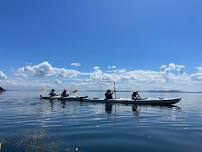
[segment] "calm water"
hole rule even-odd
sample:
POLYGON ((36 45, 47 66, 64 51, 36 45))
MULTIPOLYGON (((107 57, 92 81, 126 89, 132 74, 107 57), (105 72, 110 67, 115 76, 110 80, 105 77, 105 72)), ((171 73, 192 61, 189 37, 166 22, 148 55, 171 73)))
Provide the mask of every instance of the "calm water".
MULTIPOLYGON (((37 99, 40 92, 21 91, 17 92, 13 91, 10 91, 0 94, 0 133, 1 151, 6 152, 20 152, 27 151, 27 152, 38 151, 57 152, 55 151, 68 152, 78 151, 85 152, 105 152, 103 151, 115 152, 119 151, 124 152, 145 151, 166 152, 177 152, 181 151, 186 152, 198 152, 202 151, 202 94, 176 94, 172 93, 168 94, 158 93, 140 93, 145 97, 182 97, 182 101, 176 105, 178 107, 156 107, 146 106, 138 107, 137 111, 132 111, 132 106, 121 105, 113 106, 111 112, 105 110, 105 105, 101 104, 96 104, 73 102, 68 102, 64 103, 58 102, 53 102, 37 99)), ((118 97, 126 97, 130 95, 126 93, 121 93, 118 97)), ((93 97, 98 97, 103 95, 99 93, 90 95, 93 97)))

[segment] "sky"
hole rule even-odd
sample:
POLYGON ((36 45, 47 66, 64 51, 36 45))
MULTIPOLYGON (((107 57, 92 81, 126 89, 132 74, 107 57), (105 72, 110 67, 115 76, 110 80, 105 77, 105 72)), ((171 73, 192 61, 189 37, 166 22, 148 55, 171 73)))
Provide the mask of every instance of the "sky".
POLYGON ((108 88, 115 80, 121 89, 173 89, 201 91, 202 73, 202 0, 196 0, 135 0, 58 0, 0 0, 0 85, 6 88, 39 88, 46 85, 50 87, 62 87, 76 85, 84 89, 87 87, 96 89, 101 87, 108 88))

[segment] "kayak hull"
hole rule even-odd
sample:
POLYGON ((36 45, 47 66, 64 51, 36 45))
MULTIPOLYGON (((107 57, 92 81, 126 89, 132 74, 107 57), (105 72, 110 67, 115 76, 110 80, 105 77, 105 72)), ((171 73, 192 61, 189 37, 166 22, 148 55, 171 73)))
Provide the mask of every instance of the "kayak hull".
POLYGON ((40 99, 55 100, 59 100, 58 99, 62 97, 60 96, 55 96, 51 97, 47 96, 41 96, 40 94, 40 99))
POLYGON ((70 96, 68 97, 63 97, 59 98, 59 100, 64 101, 82 101, 87 98, 89 97, 87 96, 70 96))
POLYGON ((180 98, 145 98, 136 100, 128 99, 124 98, 112 99, 107 100, 103 98, 88 98, 88 96, 75 96, 63 97, 59 96, 49 97, 40 96, 40 99, 52 100, 69 101, 77 101, 93 103, 104 103, 121 104, 129 104, 146 105, 154 105, 163 106, 172 105, 177 103, 182 99, 180 98))
POLYGON ((101 103, 110 103, 117 104, 115 103, 122 104, 129 104, 146 105, 156 105, 163 106, 172 105, 177 103, 182 99, 180 98, 152 98, 154 99, 148 98, 138 100, 124 99, 108 99, 110 100, 102 99, 92 99, 86 98, 88 99, 83 99, 84 102, 101 103))
POLYGON ((66 97, 56 96, 52 97, 46 96, 40 96, 40 99, 53 100, 69 101, 80 101, 86 98, 88 98, 88 96, 72 96, 66 97))

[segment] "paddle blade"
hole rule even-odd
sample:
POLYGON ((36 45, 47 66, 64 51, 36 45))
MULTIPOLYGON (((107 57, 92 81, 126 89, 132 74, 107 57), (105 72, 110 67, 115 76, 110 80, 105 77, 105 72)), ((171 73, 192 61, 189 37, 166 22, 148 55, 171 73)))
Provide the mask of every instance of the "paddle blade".
POLYGON ((76 90, 72 91, 72 93, 74 93, 78 92, 77 88, 76 90))

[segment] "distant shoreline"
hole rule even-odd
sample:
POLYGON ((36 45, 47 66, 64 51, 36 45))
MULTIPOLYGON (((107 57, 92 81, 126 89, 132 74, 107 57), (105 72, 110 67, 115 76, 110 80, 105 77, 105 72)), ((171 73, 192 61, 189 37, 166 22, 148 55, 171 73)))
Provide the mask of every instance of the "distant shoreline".
MULTIPOLYGON (((143 92, 158 93, 202 93, 202 92, 198 91, 199 92, 193 91, 187 91, 173 90, 143 90, 138 92, 143 92)), ((86 92, 105 92, 105 90, 89 90, 87 91, 83 91, 86 92)), ((118 92, 134 92, 132 91, 118 90, 120 91, 115 91, 118 92)))

